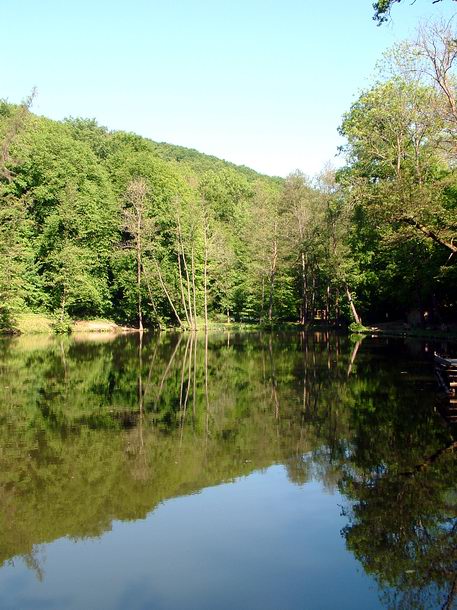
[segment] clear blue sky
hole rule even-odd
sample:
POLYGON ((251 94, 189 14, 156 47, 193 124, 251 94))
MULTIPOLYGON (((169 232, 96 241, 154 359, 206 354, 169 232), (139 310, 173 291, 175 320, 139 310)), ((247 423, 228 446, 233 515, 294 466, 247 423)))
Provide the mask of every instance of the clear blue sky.
POLYGON ((348 109, 358 91, 369 84, 377 59, 394 41, 413 35, 418 19, 451 14, 457 6, 449 0, 433 7, 431 0, 404 1, 393 10, 393 23, 378 28, 372 20, 372 0, 222 0, 128 0, 0 0, 0 54, 2 61, 0 96, 15 102, 27 95, 35 84, 39 90, 34 112, 58 119, 68 116, 92 117, 109 128, 129 130, 157 140, 191 147, 270 174, 284 175, 297 168, 311 174, 317 172, 325 162, 333 160, 339 141, 337 130, 342 114, 348 109))

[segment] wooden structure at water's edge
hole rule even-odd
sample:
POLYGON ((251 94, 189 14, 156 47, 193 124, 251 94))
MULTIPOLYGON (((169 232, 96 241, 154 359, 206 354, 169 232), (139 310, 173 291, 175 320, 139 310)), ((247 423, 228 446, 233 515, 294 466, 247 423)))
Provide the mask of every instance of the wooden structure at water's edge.
POLYGON ((450 422, 457 423, 457 359, 454 359, 439 355, 435 353, 434 355, 435 371, 441 389, 446 393, 448 400, 444 409, 443 416, 450 422))

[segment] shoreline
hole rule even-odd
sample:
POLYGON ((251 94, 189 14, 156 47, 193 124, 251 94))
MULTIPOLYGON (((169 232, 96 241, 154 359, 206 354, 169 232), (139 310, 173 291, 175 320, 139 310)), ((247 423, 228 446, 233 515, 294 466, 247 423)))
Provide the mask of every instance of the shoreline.
POLYGON ((457 341, 457 332, 446 330, 410 328, 411 329, 380 328, 376 326, 369 326, 350 333, 353 334, 370 335, 399 338, 412 338, 421 339, 457 341))
MULTIPOLYGON (((39 335, 42 336, 59 334, 54 329, 55 319, 43 314, 38 314, 28 313, 26 314, 19 314, 16 319, 14 327, 0 331, 0 336, 4 337, 27 336, 39 335)), ((135 328, 126 326, 122 326, 109 319, 95 318, 88 320, 76 320, 71 322, 69 334, 82 335, 93 333, 125 334, 129 333, 140 332, 135 328)))
MULTIPOLYGON (((304 325, 293 322, 282 322, 270 324, 261 324, 253 322, 209 322, 208 331, 213 332, 251 332, 262 331, 335 332, 350 335, 371 335, 383 337, 427 339, 457 341, 457 330, 452 330, 388 327, 383 327, 376 325, 355 328, 337 327, 320 323, 309 323, 304 325)), ((46 314, 18 314, 15 328, 0 330, 0 337, 28 336, 39 335, 56 335, 54 328, 55 320, 46 314)), ((84 320, 76 320, 71 323, 69 334, 77 336, 86 336, 92 334, 104 334, 117 335, 139 333, 140 329, 129 326, 124 326, 105 318, 95 318, 84 320)), ((177 327, 145 328, 143 332, 204 332, 206 328, 202 326, 193 331, 177 327)))

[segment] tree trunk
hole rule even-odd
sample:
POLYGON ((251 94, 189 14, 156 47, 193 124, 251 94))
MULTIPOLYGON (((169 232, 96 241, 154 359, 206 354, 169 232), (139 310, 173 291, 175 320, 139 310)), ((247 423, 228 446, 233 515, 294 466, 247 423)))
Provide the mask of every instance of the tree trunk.
POLYGON ((208 317, 207 296, 207 273, 208 253, 207 232, 208 226, 205 220, 204 233, 204 320, 205 330, 209 329, 208 328, 208 317))
POLYGON ((270 322, 272 321, 273 313, 274 293, 275 279, 276 275, 277 257, 277 237, 276 233, 277 229, 277 225, 275 222, 274 227, 274 236, 272 253, 270 273, 270 287, 269 306, 269 310, 268 317, 270 322))
POLYGON ((137 253, 137 281, 138 303, 139 332, 143 332, 142 304, 141 293, 141 268, 142 264, 141 257, 141 249, 142 245, 141 240, 141 229, 142 217, 141 213, 138 213, 137 230, 137 241, 136 245, 137 253))
POLYGON ((329 322, 330 314, 330 285, 327 285, 326 296, 326 321, 329 322))
POLYGON ((306 323, 308 310, 307 293, 308 292, 307 285, 306 262, 305 253, 303 252, 301 253, 302 275, 302 313, 300 322, 303 324, 306 323))
POLYGON ((315 318, 315 304, 316 284, 316 280, 315 275, 313 275, 312 282, 312 286, 311 305, 311 314, 313 321, 315 318))
POLYGON ((192 283, 193 305, 193 312, 194 330, 197 330, 197 318, 196 299, 196 295, 195 272, 194 252, 194 248, 192 245, 191 252, 191 271, 192 283))
POLYGON ((352 314, 356 323, 361 325, 362 321, 358 314, 353 301, 352 296, 349 290, 348 286, 346 286, 346 293, 350 306, 352 314))
POLYGON ((160 283, 162 288, 171 307, 181 328, 183 327, 183 323, 175 307, 168 291, 164 282, 158 262, 154 260, 156 267, 160 283))
POLYGON ((442 239, 434 232, 423 225, 421 223, 410 217, 402 217, 401 221, 412 226, 421 232, 426 236, 434 241, 440 245, 445 247, 450 250, 452 254, 457 253, 457 247, 452 243, 442 239))
POLYGON ((149 279, 146 273, 145 274, 144 265, 143 267, 143 275, 145 279, 148 293, 149 294, 150 304, 152 307, 157 320, 159 327, 159 331, 161 327, 159 317, 154 301, 149 279))
POLYGON ((194 329, 194 321, 192 311, 192 305, 190 285, 190 281, 187 263, 184 249, 184 245, 182 239, 182 235, 180 222, 179 215, 177 219, 178 227, 178 241, 182 258, 186 279, 187 294, 188 306, 188 316, 190 327, 194 329))
POLYGON ((340 317, 340 308, 339 303, 340 297, 339 288, 337 288, 336 291, 335 310, 335 318, 337 326, 339 325, 340 317))
POLYGON ((262 274, 262 283, 261 302, 261 308, 259 320, 259 324, 263 323, 264 312, 265 298, 265 278, 262 274))
POLYGON ((181 260, 181 255, 179 251, 178 250, 177 255, 179 275, 180 290, 182 303, 186 318, 188 326, 190 327, 191 323, 190 322, 189 314, 187 309, 185 296, 184 291, 181 260))
POLYGON ((195 325, 192 310, 192 305, 190 285, 190 281, 187 263, 183 246, 181 241, 181 248, 184 270, 185 270, 186 282, 187 292, 188 308, 191 327, 194 328, 195 325))

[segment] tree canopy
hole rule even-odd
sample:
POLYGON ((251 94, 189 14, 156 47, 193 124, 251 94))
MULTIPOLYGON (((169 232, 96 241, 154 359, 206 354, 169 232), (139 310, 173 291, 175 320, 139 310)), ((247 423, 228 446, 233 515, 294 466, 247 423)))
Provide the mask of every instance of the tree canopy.
MULTIPOLYGON (((379 24, 383 23, 389 19, 392 6, 395 4, 399 3, 403 0, 377 0, 373 5, 375 12, 373 17, 379 24)), ((435 4, 442 2, 444 0, 431 0, 432 3, 435 4)))

